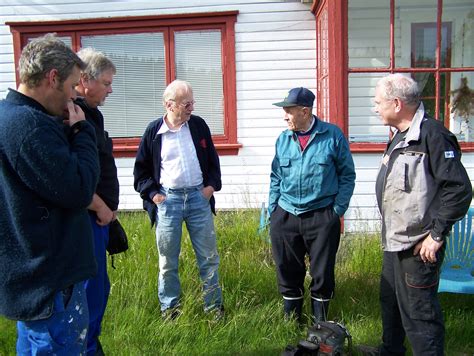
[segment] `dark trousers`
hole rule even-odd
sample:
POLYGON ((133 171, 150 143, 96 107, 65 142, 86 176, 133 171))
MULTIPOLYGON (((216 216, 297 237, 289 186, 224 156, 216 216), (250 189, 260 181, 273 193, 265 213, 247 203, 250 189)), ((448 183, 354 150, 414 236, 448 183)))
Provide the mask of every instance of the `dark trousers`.
POLYGON ((311 296, 319 299, 331 299, 333 295, 335 286, 334 270, 336 254, 339 246, 341 222, 338 215, 333 211, 332 206, 312 211, 296 216, 284 210, 277 206, 276 210, 272 213, 271 218, 270 232, 272 245, 272 251, 276 266, 279 290, 283 297, 289 298, 302 297, 304 287, 304 279, 306 274, 305 255, 309 254, 309 269, 312 280, 310 286, 311 296))
POLYGON ((380 355, 405 355, 405 349, 403 343, 406 335, 410 342, 414 355, 443 355, 444 339, 444 326, 441 308, 437 296, 437 291, 439 280, 439 271, 444 255, 444 249, 437 255, 438 263, 424 263, 418 255, 413 256, 413 248, 405 251, 397 252, 384 252, 382 273, 380 285, 380 298, 382 310, 383 334, 383 343, 380 355))

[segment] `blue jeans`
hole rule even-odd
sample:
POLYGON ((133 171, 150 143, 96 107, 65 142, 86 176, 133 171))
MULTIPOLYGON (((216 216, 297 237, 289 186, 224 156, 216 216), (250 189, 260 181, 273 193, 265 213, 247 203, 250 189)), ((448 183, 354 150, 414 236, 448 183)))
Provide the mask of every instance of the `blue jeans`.
POLYGON ((159 257, 158 295, 162 311, 178 306, 181 292, 178 270, 178 264, 181 245, 182 223, 185 221, 196 257, 203 286, 204 307, 205 311, 220 307, 222 303, 222 293, 218 283, 218 272, 219 258, 217 250, 213 218, 209 202, 201 193, 202 186, 192 187, 193 188, 173 189, 162 188, 160 193, 166 196, 165 200, 158 205, 156 235, 159 257))
POLYGON ((49 318, 32 321, 17 321, 17 328, 18 336, 17 343, 17 354, 22 356, 39 355, 50 355, 52 354, 60 356, 79 355, 85 355, 86 351, 86 339, 88 327, 88 309, 85 290, 83 281, 82 283, 75 284, 69 294, 64 291, 58 292, 55 296, 54 300, 53 313, 49 318))
POLYGON ((90 212, 90 218, 94 235, 94 252, 98 267, 98 271, 95 277, 90 279, 85 282, 85 286, 89 313, 89 329, 87 337, 87 355, 95 355, 97 347, 97 340, 101 330, 101 323, 105 312, 110 290, 110 284, 107 272, 107 260, 106 249, 109 239, 109 226, 101 226, 96 223, 96 213, 90 212))

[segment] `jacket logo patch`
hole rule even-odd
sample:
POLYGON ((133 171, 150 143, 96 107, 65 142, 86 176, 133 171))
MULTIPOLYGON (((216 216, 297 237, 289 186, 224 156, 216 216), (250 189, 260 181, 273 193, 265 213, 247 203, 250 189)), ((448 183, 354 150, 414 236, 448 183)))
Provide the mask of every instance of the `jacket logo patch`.
POLYGON ((445 158, 454 158, 455 156, 454 157, 454 152, 452 151, 445 151, 444 154, 445 158))
POLYGON ((205 149, 207 148, 207 144, 205 139, 204 138, 200 140, 200 146, 205 149))

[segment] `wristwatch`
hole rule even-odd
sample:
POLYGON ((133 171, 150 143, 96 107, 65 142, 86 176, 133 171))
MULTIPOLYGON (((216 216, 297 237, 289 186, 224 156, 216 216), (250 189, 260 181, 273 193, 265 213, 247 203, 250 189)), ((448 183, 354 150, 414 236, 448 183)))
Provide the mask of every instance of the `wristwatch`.
POLYGON ((439 243, 444 241, 444 237, 442 236, 435 235, 431 234, 431 238, 435 241, 439 243))

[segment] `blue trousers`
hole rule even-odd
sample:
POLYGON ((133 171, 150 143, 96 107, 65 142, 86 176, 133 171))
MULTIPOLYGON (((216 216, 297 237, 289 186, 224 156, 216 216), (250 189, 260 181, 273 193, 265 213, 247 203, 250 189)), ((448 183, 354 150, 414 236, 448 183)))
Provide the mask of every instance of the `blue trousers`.
POLYGON ((201 186, 189 188, 177 189, 170 189, 162 188, 161 194, 166 195, 166 200, 158 205, 156 236, 159 258, 159 269, 158 294, 162 311, 176 307, 179 303, 181 288, 178 273, 178 264, 181 245, 182 225, 184 221, 188 230, 196 257, 201 279, 203 283, 203 295, 205 312, 220 307, 222 303, 222 293, 218 283, 218 276, 219 256, 217 250, 213 218, 209 202, 201 193, 201 186))
POLYGON ((66 291, 61 291, 56 294, 54 300, 53 313, 49 318, 40 320, 30 321, 17 321, 17 327, 18 337, 16 346, 17 354, 21 356, 44 355, 56 355, 60 356, 79 355, 84 355, 86 351, 86 337, 88 325, 88 310, 86 297, 83 282, 76 284, 66 291))
POLYGON ((94 234, 94 241, 95 255, 98 267, 97 275, 93 278, 86 281, 85 286, 89 311, 89 331, 87 337, 87 355, 95 355, 97 347, 97 340, 101 330, 101 323, 105 312, 110 290, 110 284, 107 272, 106 248, 109 240, 109 226, 101 226, 96 223, 96 217, 95 213, 89 213, 94 234))

